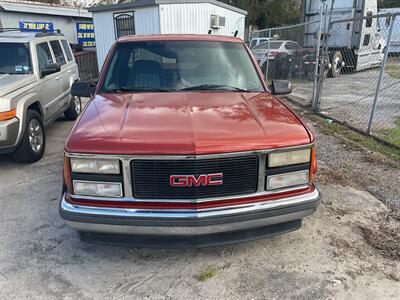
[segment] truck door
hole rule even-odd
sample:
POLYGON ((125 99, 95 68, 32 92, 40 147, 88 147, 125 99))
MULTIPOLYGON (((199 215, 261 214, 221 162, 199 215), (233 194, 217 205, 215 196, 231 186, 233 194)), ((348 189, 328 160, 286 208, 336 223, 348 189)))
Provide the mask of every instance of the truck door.
POLYGON ((366 10, 366 19, 363 20, 361 28, 360 35, 359 46, 357 52, 357 63, 356 70, 358 71, 370 68, 379 65, 382 59, 382 55, 383 51, 382 46, 380 43, 380 35, 378 22, 378 18, 372 18, 373 14, 374 14, 373 10, 366 10))

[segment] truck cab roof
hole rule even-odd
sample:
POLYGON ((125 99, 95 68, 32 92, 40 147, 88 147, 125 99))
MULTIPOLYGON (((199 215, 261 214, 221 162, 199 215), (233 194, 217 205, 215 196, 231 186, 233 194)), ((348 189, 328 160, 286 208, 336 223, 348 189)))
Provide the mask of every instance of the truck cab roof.
POLYGON ((174 41, 210 41, 219 42, 217 41, 223 42, 244 43, 243 40, 237 37, 229 36, 211 35, 189 34, 164 34, 160 35, 159 34, 155 35, 135 35, 125 36, 118 39, 119 42, 123 42, 146 41, 169 41, 167 40, 174 41))

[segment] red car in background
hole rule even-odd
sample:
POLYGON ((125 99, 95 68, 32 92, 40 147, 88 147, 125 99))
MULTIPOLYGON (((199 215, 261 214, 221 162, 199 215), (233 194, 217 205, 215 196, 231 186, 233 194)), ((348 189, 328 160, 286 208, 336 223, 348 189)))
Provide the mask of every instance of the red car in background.
POLYGON ((116 42, 110 51, 96 87, 86 82, 76 82, 72 88, 72 95, 92 97, 71 131, 65 146, 64 184, 59 213, 67 224, 79 231, 84 240, 101 239, 115 243, 123 241, 139 246, 184 247, 198 247, 247 241, 275 235, 299 229, 303 218, 313 213, 319 202, 319 193, 312 181, 316 170, 314 136, 294 112, 273 95, 291 93, 291 87, 288 81, 274 81, 268 88, 257 63, 244 43, 238 38, 207 35, 154 35, 122 37, 116 42))

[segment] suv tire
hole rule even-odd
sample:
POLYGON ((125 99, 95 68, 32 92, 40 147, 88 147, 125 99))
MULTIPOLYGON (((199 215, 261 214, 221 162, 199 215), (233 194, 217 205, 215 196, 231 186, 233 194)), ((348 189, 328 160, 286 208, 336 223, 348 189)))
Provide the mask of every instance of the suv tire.
POLYGON ((69 107, 64 113, 65 116, 67 120, 76 120, 79 115, 81 111, 81 101, 80 97, 72 97, 72 100, 69 107))
POLYGON ((39 113, 34 110, 28 109, 27 114, 25 128, 22 139, 13 154, 13 158, 18 162, 23 163, 32 163, 40 160, 43 156, 45 150, 46 140, 43 121, 39 113))

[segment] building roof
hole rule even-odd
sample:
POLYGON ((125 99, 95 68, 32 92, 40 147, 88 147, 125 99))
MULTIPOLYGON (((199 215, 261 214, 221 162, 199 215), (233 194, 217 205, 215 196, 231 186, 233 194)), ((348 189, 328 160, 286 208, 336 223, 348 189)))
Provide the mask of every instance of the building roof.
POLYGON ((130 2, 120 3, 119 4, 101 5, 88 8, 88 12, 96 12, 111 11, 142 7, 158 5, 163 4, 175 4, 198 3, 208 3, 213 4, 244 15, 247 15, 247 11, 227 4, 216 0, 136 0, 132 1, 132 0, 130 2))
POLYGON ((65 7, 57 6, 34 2, 22 2, 4 1, 0 0, 0 12, 3 11, 9 12, 24 13, 34 14, 47 15, 64 16, 71 17, 92 18, 92 13, 88 12, 88 10, 83 8, 65 7))
POLYGON ((135 41, 139 42, 152 41, 206 41, 223 42, 240 43, 244 43, 241 39, 237 37, 217 35, 213 35, 207 34, 208 35, 196 34, 156 34, 152 35, 135 35, 125 36, 118 39, 118 42, 128 42, 135 41))

